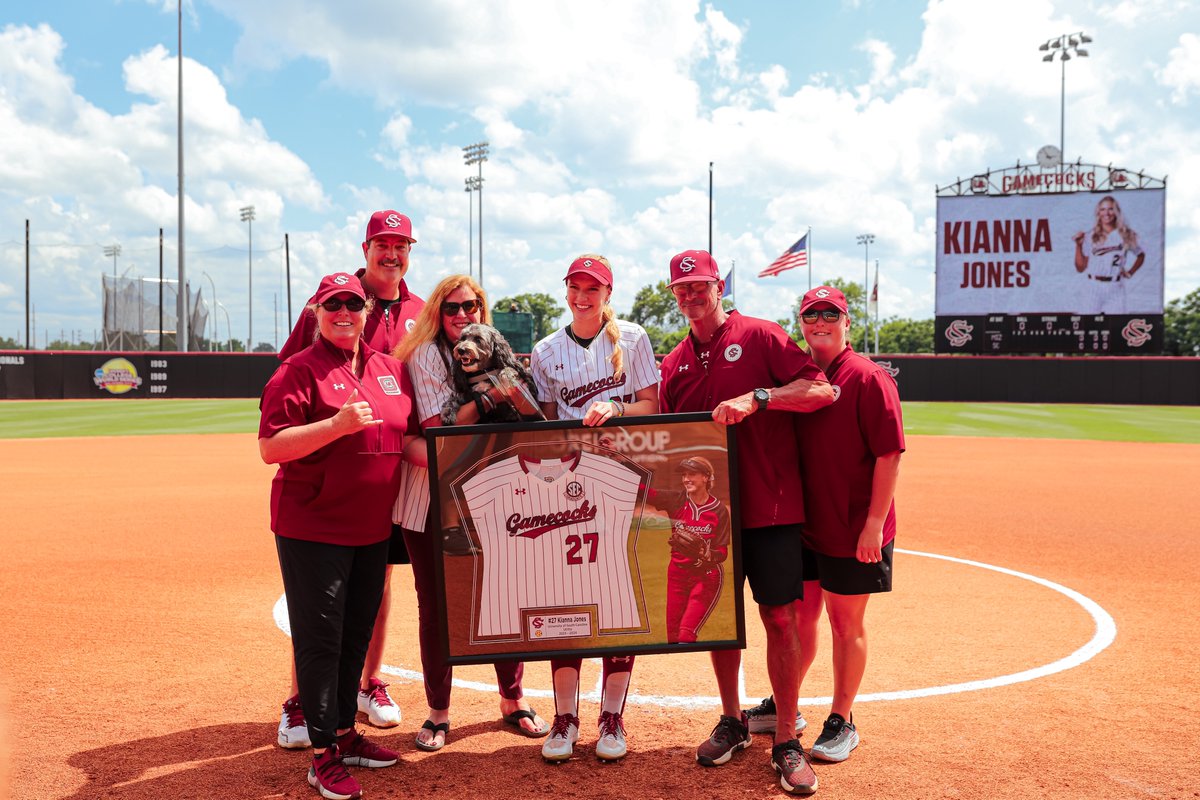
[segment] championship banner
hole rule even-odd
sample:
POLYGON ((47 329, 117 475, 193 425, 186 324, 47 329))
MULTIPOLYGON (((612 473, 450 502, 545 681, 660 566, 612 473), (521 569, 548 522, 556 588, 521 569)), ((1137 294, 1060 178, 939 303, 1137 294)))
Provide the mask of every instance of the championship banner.
POLYGON ((504 659, 539 660, 563 656, 684 652, 745 647, 745 635, 737 493, 732 468, 736 453, 734 431, 702 413, 620 418, 596 429, 575 420, 429 428, 432 514, 442 549, 436 572, 444 640, 449 664, 486 663, 504 659))
POLYGON ((1163 315, 1164 279, 1165 189, 1129 189, 1103 192, 995 196, 991 195, 941 196, 937 198, 936 317, 943 318, 995 315, 1163 315))

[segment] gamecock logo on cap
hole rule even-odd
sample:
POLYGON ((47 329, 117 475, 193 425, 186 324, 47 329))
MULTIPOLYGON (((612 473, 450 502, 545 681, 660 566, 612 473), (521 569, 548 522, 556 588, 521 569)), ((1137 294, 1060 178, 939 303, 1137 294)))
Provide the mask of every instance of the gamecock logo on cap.
POLYGON ((346 274, 340 274, 333 279, 333 283, 339 285, 347 285, 349 278, 346 274))
POLYGON ((396 228, 402 226, 402 218, 396 214, 391 214, 386 217, 384 221, 387 226, 392 228, 396 228))
POLYGON ((1136 318, 1129 321, 1122 330, 1122 335, 1130 347, 1140 347, 1148 343, 1151 339, 1152 325, 1142 318, 1136 318))
POLYGON ((972 340, 973 325, 968 324, 966 320, 959 319, 951 322, 945 331, 945 335, 952 347, 962 347, 972 340))
POLYGON ((816 291, 816 297, 824 299, 830 296, 829 290, 825 289, 820 289, 816 291))
POLYGON ((679 268, 681 272, 690 273, 695 267, 695 262, 693 257, 685 257, 681 262, 679 268))

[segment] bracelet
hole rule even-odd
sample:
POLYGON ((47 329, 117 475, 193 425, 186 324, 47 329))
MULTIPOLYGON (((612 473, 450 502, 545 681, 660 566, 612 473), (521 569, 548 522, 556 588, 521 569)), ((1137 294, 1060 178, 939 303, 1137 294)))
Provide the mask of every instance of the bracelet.
POLYGON ((608 400, 616 409, 618 418, 625 415, 625 404, 619 397, 612 397, 608 400))

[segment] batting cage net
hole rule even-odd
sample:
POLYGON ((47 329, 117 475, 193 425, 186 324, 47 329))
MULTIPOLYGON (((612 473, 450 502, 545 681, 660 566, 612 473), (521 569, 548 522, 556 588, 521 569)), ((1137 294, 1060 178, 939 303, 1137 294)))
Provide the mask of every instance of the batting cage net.
MULTIPOLYGON (((117 278, 102 274, 103 306, 103 348, 107 350, 150 350, 165 349, 176 350, 178 284, 177 280, 161 280, 161 302, 160 297, 160 280, 156 278, 117 278)), ((210 308, 200 291, 191 292, 189 284, 188 299, 188 350, 197 350, 207 346, 206 329, 210 308)))

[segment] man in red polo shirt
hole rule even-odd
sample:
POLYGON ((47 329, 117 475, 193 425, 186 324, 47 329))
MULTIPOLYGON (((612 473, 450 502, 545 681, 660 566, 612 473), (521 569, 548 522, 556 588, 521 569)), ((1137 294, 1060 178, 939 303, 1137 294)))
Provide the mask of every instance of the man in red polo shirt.
POLYGON ((891 591, 893 542, 896 531, 894 495, 905 439, 897 387, 891 376, 869 359, 854 352, 847 338, 851 322, 845 296, 836 287, 820 286, 803 295, 800 308, 801 327, 811 353, 834 387, 836 402, 818 411, 796 418, 803 473, 806 511, 803 600, 798 604, 801 680, 813 661, 816 651, 819 619, 824 605, 832 631, 834 688, 831 712, 809 753, 816 759, 845 761, 860 740, 850 710, 865 672, 868 648, 864 620, 870 594, 891 591))
MULTIPOLYGON (((368 222, 362 247, 366 266, 355 273, 367 295, 374 303, 361 337, 373 350, 390 355, 413 324, 425 301, 409 291, 404 278, 408 270, 411 247, 415 245, 410 218, 392 209, 373 212, 368 222)), ((364 668, 359 700, 360 709, 376 727, 390 727, 400 724, 400 710, 387 691, 387 685, 376 677, 382 663, 390 605, 390 580, 392 563, 409 563, 407 552, 396 544, 403 541, 401 536, 393 535, 384 593, 364 668)), ((280 746, 291 749, 308 747, 310 743, 293 671, 292 695, 283 705, 277 740, 280 746)), ((278 356, 281 362, 312 345, 317 327, 316 315, 309 309, 315 298, 310 298, 278 356)))
MULTIPOLYGON (((803 596, 801 527, 805 520, 794 421, 795 413, 813 411, 833 403, 834 391, 814 361, 792 341, 778 324, 725 311, 720 300, 725 285, 709 252, 694 250, 680 253, 672 259, 670 288, 691 329, 689 335, 663 361, 659 408, 664 412, 710 411, 715 421, 737 427, 743 566, 766 631, 768 674, 779 713, 771 759, 784 790, 808 795, 816 790, 817 779, 795 737, 794 726, 799 686, 796 602, 803 596)), ((711 653, 722 703, 722 717, 708 739, 698 747, 697 761, 704 766, 721 765, 752 742, 746 715, 740 710, 737 678, 742 654, 736 649, 711 653)))

